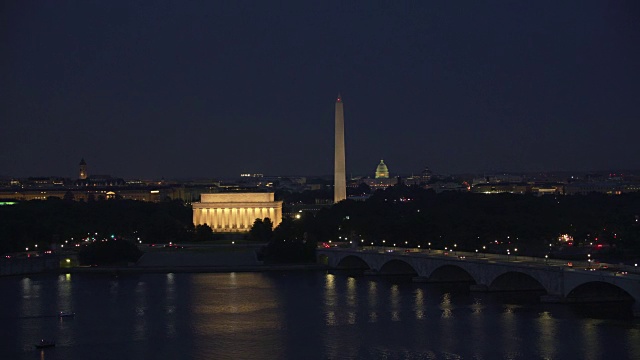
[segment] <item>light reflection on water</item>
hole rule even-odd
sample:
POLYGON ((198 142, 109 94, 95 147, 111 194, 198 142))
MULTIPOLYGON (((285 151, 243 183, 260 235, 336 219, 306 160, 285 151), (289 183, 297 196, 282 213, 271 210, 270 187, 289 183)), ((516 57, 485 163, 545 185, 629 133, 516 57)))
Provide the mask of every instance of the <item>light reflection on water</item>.
POLYGON ((511 302, 491 294, 466 292, 449 286, 411 282, 406 280, 309 272, 289 273, 158 274, 109 276, 93 274, 53 275, 0 279, 4 294, 0 299, 0 320, 7 336, 0 337, 0 348, 5 349, 9 359, 72 359, 81 358, 104 359, 123 358, 184 359, 366 359, 377 358, 400 359, 563 359, 570 358, 593 359, 640 359, 640 321, 615 318, 593 318, 566 306, 511 302), (38 352, 32 345, 43 336, 56 339, 56 348, 38 352), (57 311, 74 311, 75 318, 57 318, 57 311))

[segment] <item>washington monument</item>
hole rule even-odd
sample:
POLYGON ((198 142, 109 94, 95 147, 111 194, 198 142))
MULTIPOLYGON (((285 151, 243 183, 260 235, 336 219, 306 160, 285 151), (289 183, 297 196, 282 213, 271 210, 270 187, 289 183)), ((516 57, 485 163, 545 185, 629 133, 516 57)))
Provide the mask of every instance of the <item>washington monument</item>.
POLYGON ((335 153, 334 176, 334 203, 338 203, 338 202, 346 199, 346 181, 345 158, 344 127, 344 118, 343 105, 340 94, 339 94, 335 104, 335 153))

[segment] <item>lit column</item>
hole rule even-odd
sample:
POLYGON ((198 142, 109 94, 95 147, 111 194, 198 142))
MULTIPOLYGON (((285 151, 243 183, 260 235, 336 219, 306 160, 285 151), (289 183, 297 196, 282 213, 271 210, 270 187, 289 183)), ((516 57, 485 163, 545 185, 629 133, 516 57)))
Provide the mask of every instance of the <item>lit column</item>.
POLYGON ((277 207, 276 210, 276 220, 275 224, 279 224, 282 220, 282 209, 281 207, 277 207))
POLYGON ((248 227, 249 219, 248 211, 248 208, 243 208, 241 209, 242 213, 242 226, 245 231, 248 227))
POLYGON ((233 229, 237 229, 238 227, 238 216, 237 210, 236 208, 232 208, 231 211, 231 228, 233 229))
POLYGON ((275 216, 274 210, 273 208, 269 208, 269 217, 274 225, 276 220, 274 214, 275 216))
POLYGON ((256 208, 250 208, 249 211, 250 225, 252 226, 256 218, 256 208))

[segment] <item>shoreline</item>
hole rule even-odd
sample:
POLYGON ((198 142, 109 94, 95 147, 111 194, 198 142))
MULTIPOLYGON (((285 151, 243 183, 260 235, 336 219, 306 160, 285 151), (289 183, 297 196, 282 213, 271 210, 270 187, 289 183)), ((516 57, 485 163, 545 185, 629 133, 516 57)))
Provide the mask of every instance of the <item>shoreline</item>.
POLYGON ((84 267, 62 268, 54 272, 61 274, 72 273, 107 273, 111 274, 140 273, 215 273, 238 272, 256 272, 279 271, 306 271, 329 270, 328 266, 320 264, 273 264, 269 265, 247 265, 225 266, 151 266, 147 267, 137 266, 124 266, 84 267))

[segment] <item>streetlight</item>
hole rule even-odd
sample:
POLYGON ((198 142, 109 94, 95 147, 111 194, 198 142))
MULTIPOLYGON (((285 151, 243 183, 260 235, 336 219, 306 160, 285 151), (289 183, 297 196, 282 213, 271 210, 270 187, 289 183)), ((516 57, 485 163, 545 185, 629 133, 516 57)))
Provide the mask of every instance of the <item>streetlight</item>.
POLYGON ((478 249, 475 249, 476 257, 478 257, 478 249))
POLYGON ((507 249, 507 253, 508 263, 510 260, 510 251, 511 250, 507 249))
POLYGON ((590 270, 591 266, 591 260, 592 262, 591 257, 591 255, 590 254, 586 255, 588 256, 588 267, 590 270))
POLYGON ((457 244, 454 244, 454 255, 458 254, 456 252, 457 248, 457 244))
POLYGON ((515 253, 515 259, 517 262, 517 253, 518 249, 516 248, 514 249, 515 253))
POLYGON ((545 258, 545 264, 548 264, 548 256, 546 253, 545 258))
POLYGON ((431 242, 428 242, 429 249, 428 250, 429 254, 431 251, 431 242))

